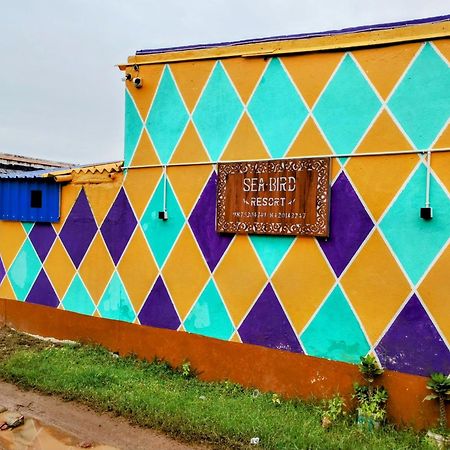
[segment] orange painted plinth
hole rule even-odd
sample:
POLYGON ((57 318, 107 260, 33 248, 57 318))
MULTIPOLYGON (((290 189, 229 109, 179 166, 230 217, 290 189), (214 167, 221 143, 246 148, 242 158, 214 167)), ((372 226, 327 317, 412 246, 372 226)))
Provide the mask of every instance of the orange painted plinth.
MULTIPOLYGON (((355 365, 251 345, 224 341, 187 333, 149 327, 117 321, 82 315, 62 310, 10 300, 0 300, 0 326, 4 324, 21 331, 42 336, 96 343, 100 344, 123 355, 131 353, 151 361, 155 357, 162 358, 176 367, 188 359, 203 380, 228 380, 265 391, 274 391, 288 397, 299 397, 305 399, 319 399, 329 397, 336 393, 349 397, 353 388, 353 383, 362 381, 355 365)), ((389 392, 388 412, 390 420, 400 425, 409 425, 419 429, 437 425, 438 407, 434 402, 423 402, 423 398, 429 393, 426 388, 426 378, 387 370, 380 381, 389 392)))

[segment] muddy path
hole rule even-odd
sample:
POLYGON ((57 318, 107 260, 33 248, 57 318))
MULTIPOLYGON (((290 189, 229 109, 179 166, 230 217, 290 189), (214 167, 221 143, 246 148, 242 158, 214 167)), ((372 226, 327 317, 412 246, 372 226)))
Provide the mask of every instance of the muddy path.
MULTIPOLYGON (((200 450, 200 447, 190 446, 176 441, 155 431, 130 425, 126 420, 106 414, 98 414, 87 407, 73 402, 67 402, 55 397, 42 395, 32 391, 23 391, 11 384, 0 381, 0 403, 10 411, 16 411, 28 418, 36 419, 41 426, 50 430, 53 437, 60 440, 62 446, 51 447, 55 449, 64 448, 62 442, 71 442, 73 446, 68 448, 80 447, 82 443, 94 443, 99 445, 91 448, 104 449, 108 448, 128 450, 160 450, 200 450)), ((22 443, 17 443, 14 447, 3 444, 3 448, 34 450, 41 450, 42 447, 26 446, 22 443)), ((0 436, 0 449, 2 449, 2 441, 0 436)))

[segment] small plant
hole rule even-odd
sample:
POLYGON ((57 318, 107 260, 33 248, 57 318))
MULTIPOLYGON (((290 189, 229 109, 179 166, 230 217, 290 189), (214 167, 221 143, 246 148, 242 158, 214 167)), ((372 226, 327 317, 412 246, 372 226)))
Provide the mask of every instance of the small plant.
POLYGON ((360 362, 358 366, 359 370, 363 377, 369 384, 373 383, 376 378, 384 373, 383 367, 380 367, 376 359, 373 355, 368 354, 368 355, 364 357, 360 357, 360 362))
POLYGON ((192 378, 194 375, 193 371, 191 367, 191 363, 188 361, 186 361, 182 363, 181 368, 181 375, 185 378, 192 378))
POLYGON ((333 422, 346 415, 345 409, 346 405, 344 399, 338 394, 329 399, 322 401, 322 426, 325 428, 329 428, 333 422))
POLYGON ((360 358, 359 371, 368 384, 364 385, 354 384, 354 393, 352 397, 357 400, 358 424, 365 425, 370 429, 376 428, 386 420, 386 405, 388 398, 387 390, 382 386, 373 387, 373 383, 376 378, 383 374, 384 370, 379 365, 375 357, 370 355, 360 358))
POLYGON ((274 405, 276 406, 280 406, 281 404, 281 399, 279 395, 273 392, 271 400, 274 405))
POLYGON ((438 399, 440 412, 439 423, 440 428, 443 430, 446 428, 447 420, 446 416, 445 403, 446 401, 450 401, 450 375, 447 376, 442 373, 433 373, 430 377, 427 384, 427 389, 433 391, 433 394, 426 396, 424 400, 429 400, 438 399))
POLYGON ((384 422, 386 418, 386 405, 388 398, 388 394, 385 388, 381 386, 369 389, 369 386, 362 386, 356 383, 355 382, 354 387, 355 394, 352 396, 357 400, 358 404, 357 410, 358 414, 358 423, 362 425, 367 424, 369 428, 375 427, 384 422))

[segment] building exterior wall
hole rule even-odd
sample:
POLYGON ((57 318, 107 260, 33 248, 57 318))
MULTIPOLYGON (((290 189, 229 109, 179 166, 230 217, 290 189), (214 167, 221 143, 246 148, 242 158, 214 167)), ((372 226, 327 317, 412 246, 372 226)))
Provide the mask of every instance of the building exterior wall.
POLYGON ((356 364, 361 356, 373 351, 386 368, 405 373, 426 376, 435 371, 450 372, 450 276, 450 153, 432 153, 430 193, 434 216, 431 221, 420 220, 419 211, 425 202, 426 162, 424 155, 412 153, 355 157, 367 153, 450 148, 450 42, 445 39, 372 48, 268 57, 214 59, 142 65, 138 71, 145 84, 137 90, 128 81, 125 93, 125 174, 106 184, 72 183, 63 187, 61 221, 55 224, 0 223, 0 256, 0 298, 14 299, 91 315, 299 353, 356 364), (332 158, 330 238, 218 235, 215 230, 216 161, 312 156, 329 154, 332 158), (164 166, 166 164, 168 221, 158 220, 158 211, 163 210, 164 166))

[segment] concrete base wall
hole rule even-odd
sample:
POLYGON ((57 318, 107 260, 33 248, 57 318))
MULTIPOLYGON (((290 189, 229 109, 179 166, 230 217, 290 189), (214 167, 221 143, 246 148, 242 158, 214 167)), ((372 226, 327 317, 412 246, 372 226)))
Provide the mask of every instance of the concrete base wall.
MULTIPOLYGON (((313 398, 319 399, 329 397, 336 393, 349 397, 352 391, 353 382, 362 381, 355 365, 318 358, 246 344, 227 342, 197 335, 88 316, 38 305, 0 299, 0 325, 5 325, 21 331, 42 336, 96 343, 100 344, 123 355, 131 353, 146 359, 161 358, 176 366, 188 359, 199 374, 200 378, 206 380, 228 380, 265 391, 274 391, 288 397, 313 398)), ((427 393, 426 378, 387 370, 380 381, 389 392, 388 412, 390 420, 399 425, 409 425, 419 429, 437 425, 438 407, 434 402, 422 402, 427 393)))

